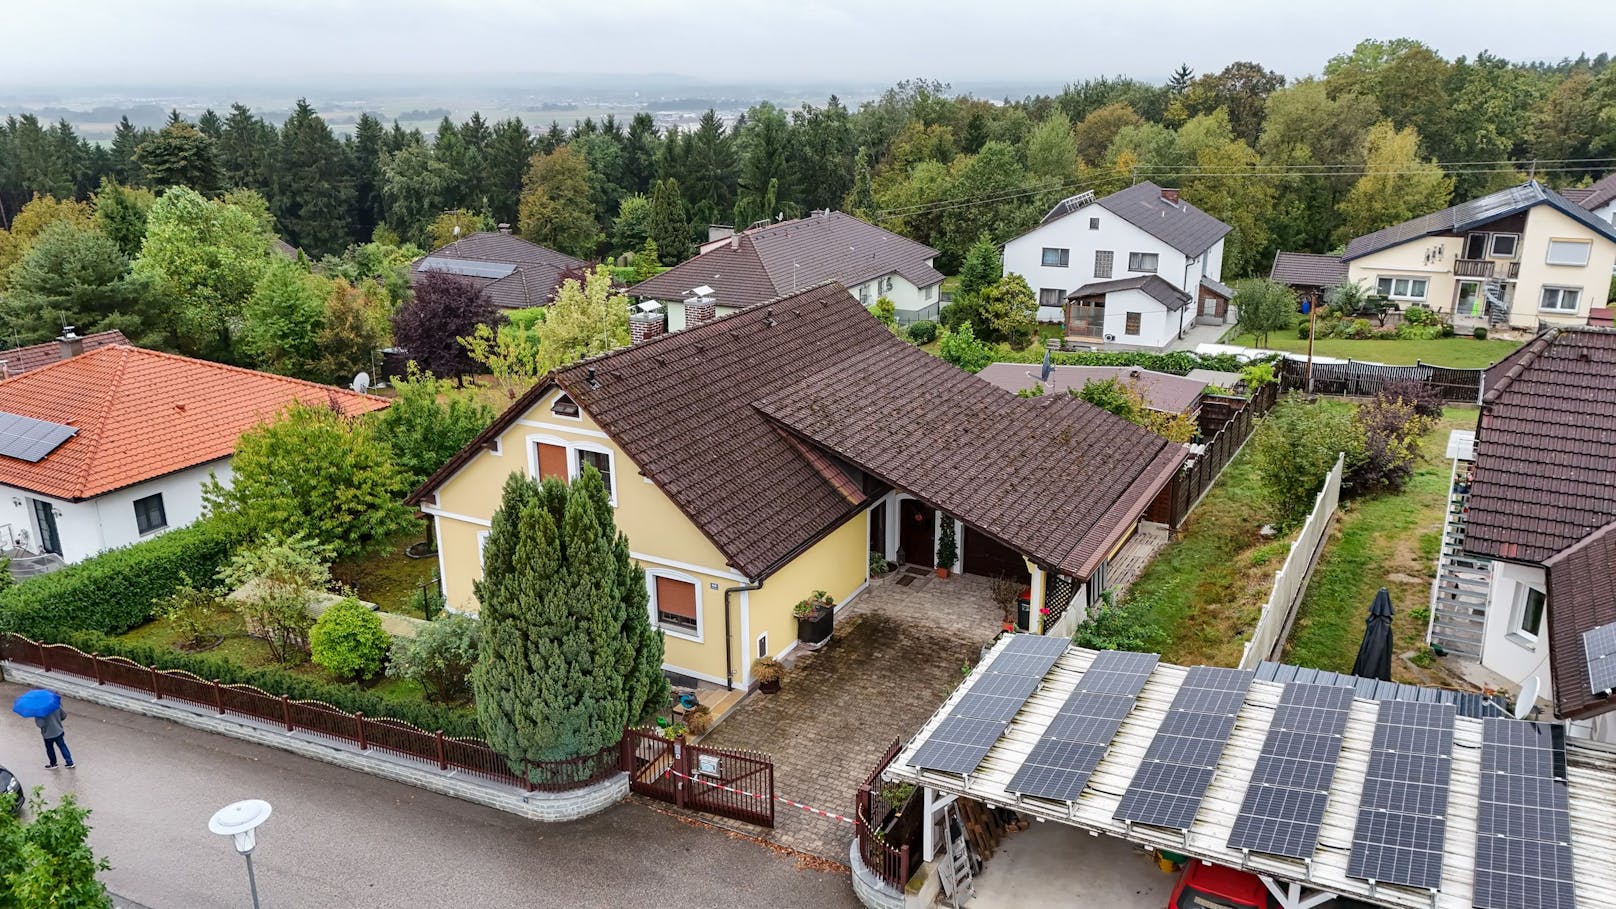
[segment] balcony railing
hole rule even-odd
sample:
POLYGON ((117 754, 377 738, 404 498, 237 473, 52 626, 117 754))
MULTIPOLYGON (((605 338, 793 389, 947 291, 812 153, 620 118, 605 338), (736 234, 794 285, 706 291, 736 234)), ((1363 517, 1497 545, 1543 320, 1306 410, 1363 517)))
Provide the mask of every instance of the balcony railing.
POLYGON ((1517 279, 1519 276, 1521 264, 1519 261, 1510 261, 1507 266, 1507 279, 1517 279))
POLYGON ((1453 267, 1453 274, 1460 277, 1472 277, 1489 278, 1494 275, 1495 263, 1489 260, 1463 259, 1455 259, 1453 267))

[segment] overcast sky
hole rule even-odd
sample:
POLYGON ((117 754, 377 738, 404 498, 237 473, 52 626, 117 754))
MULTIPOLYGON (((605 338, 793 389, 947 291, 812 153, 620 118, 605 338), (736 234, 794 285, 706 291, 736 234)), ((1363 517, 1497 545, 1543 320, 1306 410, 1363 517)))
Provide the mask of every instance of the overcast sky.
POLYGON ((1116 72, 1158 80, 1183 61, 1203 73, 1237 59, 1252 59, 1292 77, 1312 72, 1363 37, 1416 36, 1449 57, 1485 49, 1513 59, 1555 59, 1616 44, 1616 3, 1611 0, 1544 0, 1540 2, 1367 0, 1101 0, 621 0, 7 0, 3 15, 6 50, 0 57, 0 84, 46 86, 263 81, 286 85, 339 82, 346 76, 556 73, 674 73, 734 82, 883 83, 918 74, 947 81, 1065 81, 1116 72))

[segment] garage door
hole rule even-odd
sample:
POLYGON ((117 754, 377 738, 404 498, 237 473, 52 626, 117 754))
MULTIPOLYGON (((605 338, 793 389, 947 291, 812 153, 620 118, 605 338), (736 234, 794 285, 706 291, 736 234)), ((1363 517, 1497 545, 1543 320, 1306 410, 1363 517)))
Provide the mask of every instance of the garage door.
POLYGON ((1004 577, 1030 584, 1030 576, 1022 556, 1015 551, 967 526, 964 535, 964 571, 970 574, 992 577, 1004 577))

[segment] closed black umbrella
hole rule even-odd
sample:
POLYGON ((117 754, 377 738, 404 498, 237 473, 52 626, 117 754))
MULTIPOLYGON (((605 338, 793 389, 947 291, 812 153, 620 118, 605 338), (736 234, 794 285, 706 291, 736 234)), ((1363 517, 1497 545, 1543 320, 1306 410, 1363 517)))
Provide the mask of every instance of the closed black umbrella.
POLYGON ((1393 643, 1392 622, 1394 612, 1387 588, 1381 587, 1372 604, 1366 623, 1366 631, 1351 673, 1355 676, 1390 681, 1393 643))

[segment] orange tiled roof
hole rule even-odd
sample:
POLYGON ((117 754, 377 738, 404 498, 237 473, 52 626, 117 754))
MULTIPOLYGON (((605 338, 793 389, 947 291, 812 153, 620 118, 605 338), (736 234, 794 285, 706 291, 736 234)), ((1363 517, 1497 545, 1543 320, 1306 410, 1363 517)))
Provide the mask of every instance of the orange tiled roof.
POLYGON ((128 346, 113 346, 94 350, 0 382, 0 411, 76 427, 78 433, 36 464, 0 455, 0 483, 69 500, 81 500, 232 455, 238 437, 253 425, 271 418, 293 401, 321 405, 333 400, 349 415, 386 408, 387 400, 286 377, 128 346))

